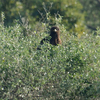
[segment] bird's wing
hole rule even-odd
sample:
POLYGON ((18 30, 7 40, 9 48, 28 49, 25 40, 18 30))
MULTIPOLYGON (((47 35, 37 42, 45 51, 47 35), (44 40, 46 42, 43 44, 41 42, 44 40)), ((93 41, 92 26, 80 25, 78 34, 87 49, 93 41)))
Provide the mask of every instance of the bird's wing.
POLYGON ((51 36, 49 36, 45 37, 44 39, 42 39, 40 43, 41 45, 45 43, 43 42, 49 43, 51 38, 51 36))

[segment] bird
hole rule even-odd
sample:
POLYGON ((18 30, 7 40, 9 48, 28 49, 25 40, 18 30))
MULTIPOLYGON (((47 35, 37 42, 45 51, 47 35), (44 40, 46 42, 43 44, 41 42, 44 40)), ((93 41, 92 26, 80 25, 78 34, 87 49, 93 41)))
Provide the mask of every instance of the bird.
POLYGON ((60 31, 58 27, 56 26, 52 26, 54 27, 51 27, 50 31, 50 35, 47 37, 41 40, 40 44, 42 45, 45 41, 49 42, 50 44, 55 45, 61 44, 60 33, 60 31))
MULTIPOLYGON (((43 45, 45 43, 43 42, 49 43, 56 46, 59 44, 62 44, 62 42, 60 38, 60 29, 56 26, 52 26, 54 27, 51 27, 50 31, 50 35, 46 37, 41 40, 40 45, 43 45)), ((36 48, 39 50, 40 50, 40 48, 36 48)))

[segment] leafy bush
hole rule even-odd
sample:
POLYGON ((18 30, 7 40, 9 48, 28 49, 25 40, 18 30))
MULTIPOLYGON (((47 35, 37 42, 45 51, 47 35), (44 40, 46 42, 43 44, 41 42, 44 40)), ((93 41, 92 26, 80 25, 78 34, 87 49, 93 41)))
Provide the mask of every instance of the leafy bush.
MULTIPOLYGON (((69 37, 67 41, 63 37, 66 37, 66 34, 63 34, 62 38, 63 39, 63 43, 62 45, 54 46, 51 45, 46 43, 45 44, 41 46, 41 50, 36 50, 39 44, 39 42, 42 38, 42 36, 45 36, 45 31, 40 31, 40 34, 36 32, 36 30, 27 36, 23 36, 23 31, 18 23, 15 23, 15 26, 11 27, 4 27, 4 23, 2 23, 0 25, 0 80, 0 96, 1 100, 18 100, 22 99, 27 100, 33 100, 31 99, 38 100, 36 99, 45 100, 67 100, 82 100, 86 99, 90 100, 95 99, 95 100, 100 98, 100 88, 99 84, 100 76, 99 72, 100 68, 99 69, 100 64, 99 60, 100 58, 99 54, 100 52, 99 45, 100 47, 99 35, 93 36, 95 35, 89 35, 85 33, 82 37, 78 38, 78 37, 72 35, 68 35, 69 37)), ((62 31, 63 25, 60 31, 64 32, 64 28, 62 31)), ((99 30, 98 28, 97 34, 99 34, 99 30)), ((2 22, 3 22, 4 17, 3 19, 2 17, 2 22)))

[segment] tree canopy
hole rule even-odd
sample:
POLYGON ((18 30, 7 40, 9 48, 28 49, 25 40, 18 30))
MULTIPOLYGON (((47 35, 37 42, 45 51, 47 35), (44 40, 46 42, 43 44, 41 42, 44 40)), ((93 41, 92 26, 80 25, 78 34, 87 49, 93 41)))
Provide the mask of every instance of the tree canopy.
POLYGON ((19 1, 13 0, 2 0, 0 8, 1 9, 0 12, 3 11, 5 14, 6 19, 5 20, 5 25, 12 25, 15 19, 20 19, 20 16, 23 17, 27 18, 30 24, 32 25, 37 22, 39 22, 39 21, 41 18, 43 22, 46 22, 47 19, 45 18, 46 14, 50 13, 50 21, 52 25, 55 24, 56 20, 55 22, 55 15, 57 19, 58 15, 62 16, 62 20, 60 24, 64 24, 67 30, 71 32, 71 33, 75 33, 82 34, 82 33, 84 30, 84 13, 81 13, 82 7, 82 6, 78 0, 36 0, 38 1, 34 0, 27 0, 29 1, 23 0, 17 0, 19 1))
POLYGON ((100 22, 99 17, 100 19, 100 12, 99 14, 100 8, 100 0, 79 0, 81 3, 83 7, 82 11, 86 13, 85 20, 86 24, 89 29, 96 30, 96 28, 100 26, 100 22))

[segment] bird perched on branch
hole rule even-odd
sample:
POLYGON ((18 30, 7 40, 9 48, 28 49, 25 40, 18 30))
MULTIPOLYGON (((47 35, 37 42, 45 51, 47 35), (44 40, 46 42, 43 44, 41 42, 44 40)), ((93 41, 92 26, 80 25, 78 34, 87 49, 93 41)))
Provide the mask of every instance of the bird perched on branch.
MULTIPOLYGON (((56 26, 52 26, 54 27, 51 27, 50 31, 50 35, 41 40, 40 44, 43 45, 45 41, 46 42, 56 46, 57 45, 62 43, 60 37, 60 31, 58 27, 56 26)), ((38 47, 37 49, 39 49, 38 47)))

